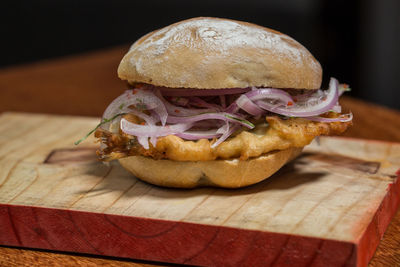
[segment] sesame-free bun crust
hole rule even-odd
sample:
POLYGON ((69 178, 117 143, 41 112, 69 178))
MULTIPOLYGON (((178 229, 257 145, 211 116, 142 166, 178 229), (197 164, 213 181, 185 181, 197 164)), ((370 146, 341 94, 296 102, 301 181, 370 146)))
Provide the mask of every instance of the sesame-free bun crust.
POLYGON ((230 88, 263 87, 309 89, 319 89, 321 84, 322 70, 319 63, 306 48, 290 37, 274 30, 249 23, 225 19, 201 17, 182 21, 152 32, 144 36, 134 43, 119 65, 118 74, 121 79, 126 80, 130 83, 146 83, 161 86, 175 88, 217 89, 230 88))
POLYGON ((277 171, 286 163, 300 154, 303 148, 291 148, 284 150, 271 152, 261 156, 247 160, 238 160, 240 159, 226 160, 202 161, 187 162, 167 160, 156 160, 148 157, 138 156, 132 156, 119 159, 120 164, 138 178, 149 183, 166 187, 189 188, 205 186, 209 186, 229 188, 237 188, 246 186, 257 183, 269 177, 277 171))

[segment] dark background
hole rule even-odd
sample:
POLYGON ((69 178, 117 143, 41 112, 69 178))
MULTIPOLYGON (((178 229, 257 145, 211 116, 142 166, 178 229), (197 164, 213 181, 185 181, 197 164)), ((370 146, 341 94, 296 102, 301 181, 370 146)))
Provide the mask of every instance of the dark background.
POLYGON ((48 1, 2 1, 0 5, 0 68, 46 59, 84 52, 132 42, 148 32, 183 19, 199 16, 209 16, 222 17, 252 22, 278 30, 291 36, 307 47, 323 66, 324 72, 324 87, 331 76, 338 78, 340 82, 349 83, 353 90, 350 95, 395 108, 400 109, 400 0, 364 0, 353 1, 303 0, 267 1, 255 0, 239 1, 229 0, 215 1, 209 0, 197 1, 169 0, 125 1, 121 0, 113 1, 70 1, 64 0, 48 1))

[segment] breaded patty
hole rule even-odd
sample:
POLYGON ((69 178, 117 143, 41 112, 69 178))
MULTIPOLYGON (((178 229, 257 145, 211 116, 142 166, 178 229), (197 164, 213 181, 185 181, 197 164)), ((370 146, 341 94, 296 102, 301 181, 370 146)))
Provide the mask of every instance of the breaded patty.
POLYGON ((106 161, 136 155, 148 156, 157 159, 168 159, 178 161, 206 161, 218 159, 227 159, 238 158, 242 160, 258 156, 276 150, 282 150, 293 147, 301 148, 308 144, 316 137, 322 135, 335 135, 343 133, 353 122, 316 122, 300 118, 294 118, 284 119, 277 116, 267 116, 265 122, 258 123, 254 129, 250 130, 243 130, 239 131, 215 148, 210 148, 215 140, 202 139, 195 141, 188 141, 173 135, 162 137, 157 139, 157 143, 154 148, 151 144, 148 150, 144 149, 137 141, 136 137, 122 133, 116 134, 100 129, 96 131, 95 136, 99 138, 102 144, 102 148, 97 152, 100 158, 106 161))

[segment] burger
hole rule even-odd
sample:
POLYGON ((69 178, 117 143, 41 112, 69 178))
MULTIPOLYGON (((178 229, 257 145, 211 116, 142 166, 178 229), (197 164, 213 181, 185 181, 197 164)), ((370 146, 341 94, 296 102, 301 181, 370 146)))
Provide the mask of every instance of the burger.
POLYGON ((306 48, 290 37, 274 30, 245 22, 216 18, 201 17, 182 21, 149 33, 135 42, 123 58, 118 68, 118 76, 129 84, 129 88, 106 108, 99 126, 95 130, 95 136, 101 144, 97 154, 102 161, 119 160, 120 164, 138 178, 154 185, 170 187, 190 188, 200 186, 210 186, 236 188, 253 184, 268 178, 288 162, 300 154, 304 146, 308 145, 315 137, 322 135, 335 135, 344 132, 351 124, 353 114, 342 114, 337 98, 349 88, 331 77, 328 90, 321 90, 322 70, 319 63, 306 48))

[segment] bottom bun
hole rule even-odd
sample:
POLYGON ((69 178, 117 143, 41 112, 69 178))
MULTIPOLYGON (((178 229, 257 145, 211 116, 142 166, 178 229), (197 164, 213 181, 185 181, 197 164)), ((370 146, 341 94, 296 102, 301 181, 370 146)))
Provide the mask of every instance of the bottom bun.
POLYGON ((284 164, 293 159, 301 153, 302 148, 291 148, 284 150, 271 152, 256 158, 242 161, 238 159, 206 161, 187 162, 167 160, 156 160, 151 158, 140 156, 132 156, 119 159, 120 164, 138 178, 151 184, 168 187, 185 188, 190 188, 202 186, 209 186, 229 188, 237 188, 246 186, 257 183, 269 177, 281 168, 284 164))

